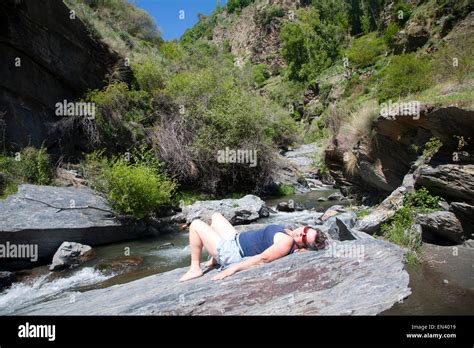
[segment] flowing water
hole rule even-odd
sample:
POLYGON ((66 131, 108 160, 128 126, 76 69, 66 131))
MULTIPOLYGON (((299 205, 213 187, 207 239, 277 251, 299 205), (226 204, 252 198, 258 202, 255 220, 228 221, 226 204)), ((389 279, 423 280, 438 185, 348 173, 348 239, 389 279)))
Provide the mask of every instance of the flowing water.
MULTIPOLYGON (((0 315, 13 314, 18 310, 40 302, 47 301, 74 291, 85 291, 124 283, 189 265, 188 233, 184 231, 168 234, 154 238, 131 241, 105 246, 95 247, 93 257, 75 269, 58 272, 49 272, 47 265, 20 272, 20 281, 0 293, 0 315)), ((410 284, 413 294, 402 303, 397 303, 394 307, 382 314, 474 314, 474 285, 472 285, 472 269, 470 274, 459 274, 459 277, 464 277, 469 280, 460 285, 456 283, 445 283, 446 274, 436 272, 432 265, 423 264, 415 266, 407 267, 410 277, 410 284)), ((326 197, 338 190, 326 189, 303 194, 297 194, 280 199, 271 199, 266 202, 271 207, 275 207, 278 202, 291 199, 309 209, 314 208, 320 212, 332 205, 342 203, 332 201, 322 202, 316 201, 320 197, 326 197)), ((306 212, 297 212, 293 213, 280 213, 276 216, 280 219, 284 216, 290 219, 307 214, 306 212)), ((270 223, 276 220, 274 216, 266 219, 260 219, 258 223, 270 223)), ((473 262, 468 255, 463 262, 473 262)), ((451 274, 456 270, 448 270, 451 274)), ((202 259, 206 259, 204 252, 202 259)))

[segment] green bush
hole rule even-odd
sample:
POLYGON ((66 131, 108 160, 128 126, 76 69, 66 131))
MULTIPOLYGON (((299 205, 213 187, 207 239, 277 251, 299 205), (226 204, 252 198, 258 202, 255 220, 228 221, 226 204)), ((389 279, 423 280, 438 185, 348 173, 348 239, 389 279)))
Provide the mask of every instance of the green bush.
POLYGON ((124 214, 130 214, 137 218, 142 218, 153 213, 159 208, 164 205, 169 204, 171 195, 175 188, 175 183, 162 174, 160 174, 151 168, 141 165, 130 164, 123 159, 114 162, 104 173, 108 187, 107 197, 114 209, 124 214))
MULTIPOLYGON (((422 242, 421 233, 414 228, 415 224, 415 212, 412 207, 405 207, 400 208, 391 220, 390 223, 382 225, 381 230, 383 237, 392 242, 408 249, 413 255, 417 255, 421 247, 422 242)), ((412 262, 415 262, 412 258, 412 262)))
MULTIPOLYGON (((149 116, 152 110, 150 95, 144 90, 130 90, 125 82, 116 82, 109 85, 102 90, 95 90, 88 93, 87 100, 96 104, 96 112, 95 123, 97 127, 95 136, 99 138, 98 143, 106 146, 111 149, 123 149, 144 137, 140 125, 144 126, 151 125, 154 119, 149 116)), ((152 76, 148 77, 144 69, 141 73, 139 81, 146 87, 152 88, 158 82, 152 76)))
POLYGON ((415 53, 396 56, 394 56, 390 64, 383 73, 382 81, 378 88, 377 95, 380 102, 393 98, 394 100, 412 93, 417 93, 429 87, 431 83, 431 65, 425 59, 417 58, 415 53))
POLYGON ((329 67, 337 60, 340 55, 340 49, 346 35, 345 17, 339 18, 334 10, 333 16, 326 18, 320 15, 316 9, 312 7, 308 9, 301 9, 297 11, 297 20, 285 22, 280 33, 280 37, 282 44, 281 54, 288 64, 287 71, 290 79, 300 81, 308 81, 317 80, 318 75, 324 70, 329 67))
POLYGON ((182 59, 185 53, 182 47, 182 46, 175 42, 170 41, 170 42, 163 43, 160 47, 160 51, 164 58, 171 60, 173 60, 178 61, 182 59))
POLYGON ((165 74, 162 68, 160 67, 159 62, 150 59, 146 59, 146 60, 137 64, 132 64, 132 68, 140 89, 149 92, 160 89, 164 87, 165 78, 165 74))
POLYGON ((180 41, 184 46, 189 47, 193 45, 197 41, 201 39, 212 40, 213 31, 217 23, 217 13, 215 12, 208 17, 202 19, 195 25, 191 28, 187 29, 181 37, 180 41))
POLYGON ((269 5, 265 7, 258 13, 257 14, 255 20, 258 25, 263 28, 267 28, 268 25, 276 18, 280 18, 285 16, 285 10, 279 6, 275 5, 269 5))
POLYGON ((382 38, 377 37, 375 33, 370 33, 354 40, 354 42, 348 51, 348 57, 350 62, 354 64, 358 68, 364 68, 368 66, 372 65, 376 62, 377 58, 385 52, 386 47, 382 38))
POLYGON ((422 154, 426 157, 431 157, 438 152, 438 151, 443 145, 443 144, 440 139, 436 137, 432 137, 425 143, 422 154))
POLYGON ((125 0, 89 0, 85 1, 81 0, 67 0, 68 4, 74 6, 82 5, 84 3, 86 4, 97 12, 99 16, 108 17, 108 25, 114 28, 117 32, 124 31, 137 38, 152 42, 159 42, 160 37, 160 33, 154 21, 146 11, 137 7, 129 3, 125 0))
POLYGON ((384 39, 385 43, 389 46, 391 46, 394 44, 396 37, 397 33, 401 30, 397 23, 390 23, 386 29, 384 33, 384 39))
POLYGON ((440 197, 431 195, 429 191, 424 187, 417 190, 413 194, 409 193, 405 196, 405 201, 404 205, 421 209, 422 210, 439 209, 438 203, 441 201, 440 197))
POLYGON ((85 167, 85 172, 86 178, 94 188, 104 193, 112 207, 119 213, 124 214, 131 215, 138 219, 152 215, 159 210, 159 208, 170 203, 172 195, 176 187, 175 181, 166 176, 162 171, 162 165, 151 153, 147 152, 142 148, 131 153, 130 162, 124 157, 108 159, 102 156, 102 152, 96 152, 87 156, 85 167))
POLYGON ((398 210, 388 223, 382 224, 381 231, 384 237, 389 240, 408 249, 407 261, 408 260, 413 263, 416 263, 418 259, 418 253, 421 247, 422 240, 421 235, 414 227, 416 223, 415 219, 417 212, 424 212, 435 209, 439 209, 438 204, 441 199, 437 196, 432 196, 425 187, 417 190, 413 193, 407 193, 404 198, 403 207, 398 210))
POLYGON ((403 0, 397 0, 392 8, 392 15, 395 20, 400 24, 402 24, 406 23, 411 16, 411 15, 413 11, 413 5, 408 2, 409 1, 403 0))
POLYGON ((278 184, 276 195, 279 196, 285 196, 292 195, 295 193, 295 189, 292 185, 284 184, 280 184, 279 186, 278 184))
POLYGON ((41 185, 46 185, 50 184, 53 178, 53 169, 51 163, 50 157, 45 148, 42 145, 39 150, 33 147, 27 147, 17 153, 13 156, 0 155, 0 196, 6 196, 17 191, 18 184, 27 183, 41 185))
POLYGON ((53 174, 50 161, 50 158, 45 148, 43 146, 39 149, 32 147, 28 147, 22 150, 21 155, 20 161, 18 161, 19 167, 20 172, 26 181, 35 184, 42 185, 46 185, 50 183, 53 177, 53 174))
POLYGON ((162 141, 156 144, 157 149, 173 174, 182 182, 186 182, 214 194, 233 190, 237 187, 251 191, 262 187, 268 181, 274 161, 271 151, 272 145, 292 142, 294 138, 294 122, 288 113, 276 104, 250 91, 247 91, 238 84, 241 76, 235 76, 233 70, 216 64, 214 67, 179 73, 171 77, 165 92, 172 97, 177 105, 183 105, 183 114, 178 116, 183 120, 178 122, 181 128, 177 130, 176 126, 168 126, 171 121, 164 123, 155 136, 162 141), (251 167, 246 163, 217 163, 217 154, 228 147, 229 149, 257 151, 258 160, 256 166, 251 167))
POLYGON ((255 0, 228 0, 226 4, 225 9, 230 13, 231 13, 235 12, 240 13, 241 9, 251 4, 255 0))
POLYGON ((270 72, 269 74, 268 66, 265 64, 259 64, 254 66, 253 67, 252 73, 253 77, 254 85, 259 88, 263 86, 268 78, 270 77, 270 72))

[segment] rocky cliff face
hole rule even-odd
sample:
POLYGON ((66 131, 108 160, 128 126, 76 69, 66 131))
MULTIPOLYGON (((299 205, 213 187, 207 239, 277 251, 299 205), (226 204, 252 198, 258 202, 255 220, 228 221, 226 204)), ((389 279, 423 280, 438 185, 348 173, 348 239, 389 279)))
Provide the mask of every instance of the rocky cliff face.
POLYGON ((420 179, 421 183, 428 188, 434 188, 436 193, 455 198, 467 198, 466 189, 464 184, 451 191, 448 187, 453 178, 461 176, 472 181, 472 176, 466 166, 474 163, 472 136, 474 132, 474 111, 453 107, 436 108, 425 104, 422 109, 419 119, 405 116, 398 116, 393 119, 380 116, 374 125, 376 135, 370 139, 366 138, 361 139, 354 147, 349 148, 344 134, 338 134, 326 152, 326 160, 334 177, 339 185, 347 191, 358 192, 370 192, 374 195, 384 197, 401 185, 404 176, 418 156, 428 140, 433 137, 439 138, 443 145, 439 151, 432 159, 427 168, 423 169, 420 179), (350 175, 344 171, 344 153, 354 155, 357 162, 355 172, 350 175), (462 136, 466 144, 459 150, 459 140, 462 136), (450 165, 451 169, 447 170, 443 165, 450 165), (443 189, 437 183, 441 180, 443 189), (449 178, 447 172, 451 173, 449 178), (439 169, 429 169, 428 167, 439 169))
POLYGON ((60 131, 53 131, 54 125, 59 119, 55 114, 55 104, 64 100, 75 101, 88 90, 102 87, 105 75, 113 70, 114 66, 118 64, 121 58, 98 40, 92 37, 78 17, 72 18, 70 11, 61 0, 38 1, 6 0, 0 3, 0 64, 2 68, 2 77, 0 81, 0 113, 3 115, 2 125, 6 146, 16 150, 28 145, 40 146, 44 141, 49 148, 70 145, 71 138, 61 139, 60 131))
POLYGON ((279 37, 280 30, 284 21, 289 19, 290 11, 304 5, 304 1, 274 0, 267 1, 257 2, 244 8, 240 14, 223 12, 218 15, 217 25, 213 31, 212 42, 221 47, 228 43, 233 54, 243 62, 249 60, 254 64, 264 63, 271 67, 282 67, 285 63, 280 54, 281 43, 279 37), (271 18, 264 13, 268 5, 272 5, 274 8, 279 10, 278 14, 273 16, 271 20, 264 18, 271 18))

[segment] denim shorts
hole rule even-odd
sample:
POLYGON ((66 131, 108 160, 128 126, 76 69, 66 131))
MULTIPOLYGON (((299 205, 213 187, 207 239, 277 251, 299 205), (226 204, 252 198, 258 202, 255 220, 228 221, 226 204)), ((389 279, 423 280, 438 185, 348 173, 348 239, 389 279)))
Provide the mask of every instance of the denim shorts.
POLYGON ((242 261, 241 251, 240 246, 238 240, 238 235, 237 233, 233 239, 227 240, 222 239, 217 245, 216 258, 217 262, 221 265, 220 271, 226 268, 232 264, 242 261))

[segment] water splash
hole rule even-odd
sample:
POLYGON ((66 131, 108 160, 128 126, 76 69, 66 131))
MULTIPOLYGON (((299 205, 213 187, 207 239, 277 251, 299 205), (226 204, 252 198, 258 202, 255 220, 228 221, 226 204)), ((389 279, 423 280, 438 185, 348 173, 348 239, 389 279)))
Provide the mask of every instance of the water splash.
POLYGON ((59 278, 52 280, 50 278, 51 273, 40 276, 27 283, 15 283, 8 289, 0 294, 0 315, 12 314, 19 310, 57 297, 67 291, 80 287, 98 283, 107 280, 114 275, 105 275, 91 267, 87 267, 80 270, 69 277, 63 278, 59 278))

